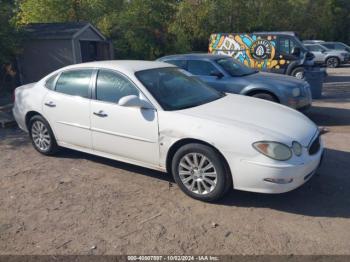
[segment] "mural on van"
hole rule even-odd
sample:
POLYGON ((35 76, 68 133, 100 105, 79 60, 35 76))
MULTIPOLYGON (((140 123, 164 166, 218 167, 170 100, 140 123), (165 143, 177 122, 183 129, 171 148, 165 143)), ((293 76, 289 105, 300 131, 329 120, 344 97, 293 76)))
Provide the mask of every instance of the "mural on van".
POLYGON ((289 61, 286 61, 282 56, 276 57, 276 43, 277 41, 276 36, 269 36, 263 37, 255 35, 241 34, 213 34, 210 36, 209 49, 209 53, 218 54, 222 54, 229 55, 238 60, 247 66, 253 68, 260 69, 278 69, 284 65, 289 63, 289 61))

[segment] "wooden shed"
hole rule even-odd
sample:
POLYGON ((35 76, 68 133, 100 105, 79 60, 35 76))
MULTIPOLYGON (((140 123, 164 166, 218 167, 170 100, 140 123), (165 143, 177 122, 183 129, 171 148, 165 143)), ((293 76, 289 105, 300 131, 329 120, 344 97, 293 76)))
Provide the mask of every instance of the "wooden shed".
POLYGON ((39 81, 44 76, 55 70, 68 65, 85 62, 103 60, 109 60, 113 59, 113 50, 111 42, 106 39, 94 26, 86 22, 73 22, 71 23, 38 23, 30 24, 25 27, 26 37, 23 46, 23 51, 18 58, 18 64, 20 75, 20 80, 22 84, 39 81))

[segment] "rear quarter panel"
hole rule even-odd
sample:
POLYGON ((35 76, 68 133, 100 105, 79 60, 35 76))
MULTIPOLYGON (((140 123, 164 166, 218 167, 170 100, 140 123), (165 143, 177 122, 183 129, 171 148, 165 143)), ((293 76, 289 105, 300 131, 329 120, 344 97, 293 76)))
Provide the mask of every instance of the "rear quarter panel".
POLYGON ((42 103, 43 99, 48 91, 42 84, 41 81, 37 83, 33 83, 18 87, 15 91, 15 101, 13 111, 16 120, 20 128, 25 131, 28 132, 25 120, 27 114, 32 111, 37 113, 42 114, 42 103))

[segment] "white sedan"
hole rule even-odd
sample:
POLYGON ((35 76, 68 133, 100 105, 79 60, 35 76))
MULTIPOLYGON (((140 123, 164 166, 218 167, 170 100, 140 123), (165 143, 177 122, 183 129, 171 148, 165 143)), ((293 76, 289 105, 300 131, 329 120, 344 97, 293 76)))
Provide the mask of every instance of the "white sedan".
POLYGON ((59 147, 65 147, 125 162, 171 173, 179 186, 185 193, 194 198, 206 201, 214 201, 223 196, 230 188, 263 193, 283 193, 299 187, 312 177, 320 163, 323 150, 323 146, 317 126, 304 115, 290 108, 274 103, 250 97, 221 93, 209 87, 181 69, 166 63, 142 61, 105 61, 74 65, 57 70, 36 83, 25 85, 16 89, 13 113, 20 128, 28 132, 36 150, 45 155, 54 154, 59 147))

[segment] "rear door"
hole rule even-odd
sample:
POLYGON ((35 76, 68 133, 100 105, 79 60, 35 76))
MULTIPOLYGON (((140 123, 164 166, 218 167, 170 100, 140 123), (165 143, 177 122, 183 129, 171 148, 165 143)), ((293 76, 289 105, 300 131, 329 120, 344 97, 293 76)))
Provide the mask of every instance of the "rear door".
POLYGON ((90 115, 90 100, 91 90, 90 92, 91 83, 92 69, 75 69, 62 72, 58 77, 52 91, 51 89, 44 98, 43 109, 45 118, 48 120, 54 132, 58 142, 86 148, 91 148, 90 115))

